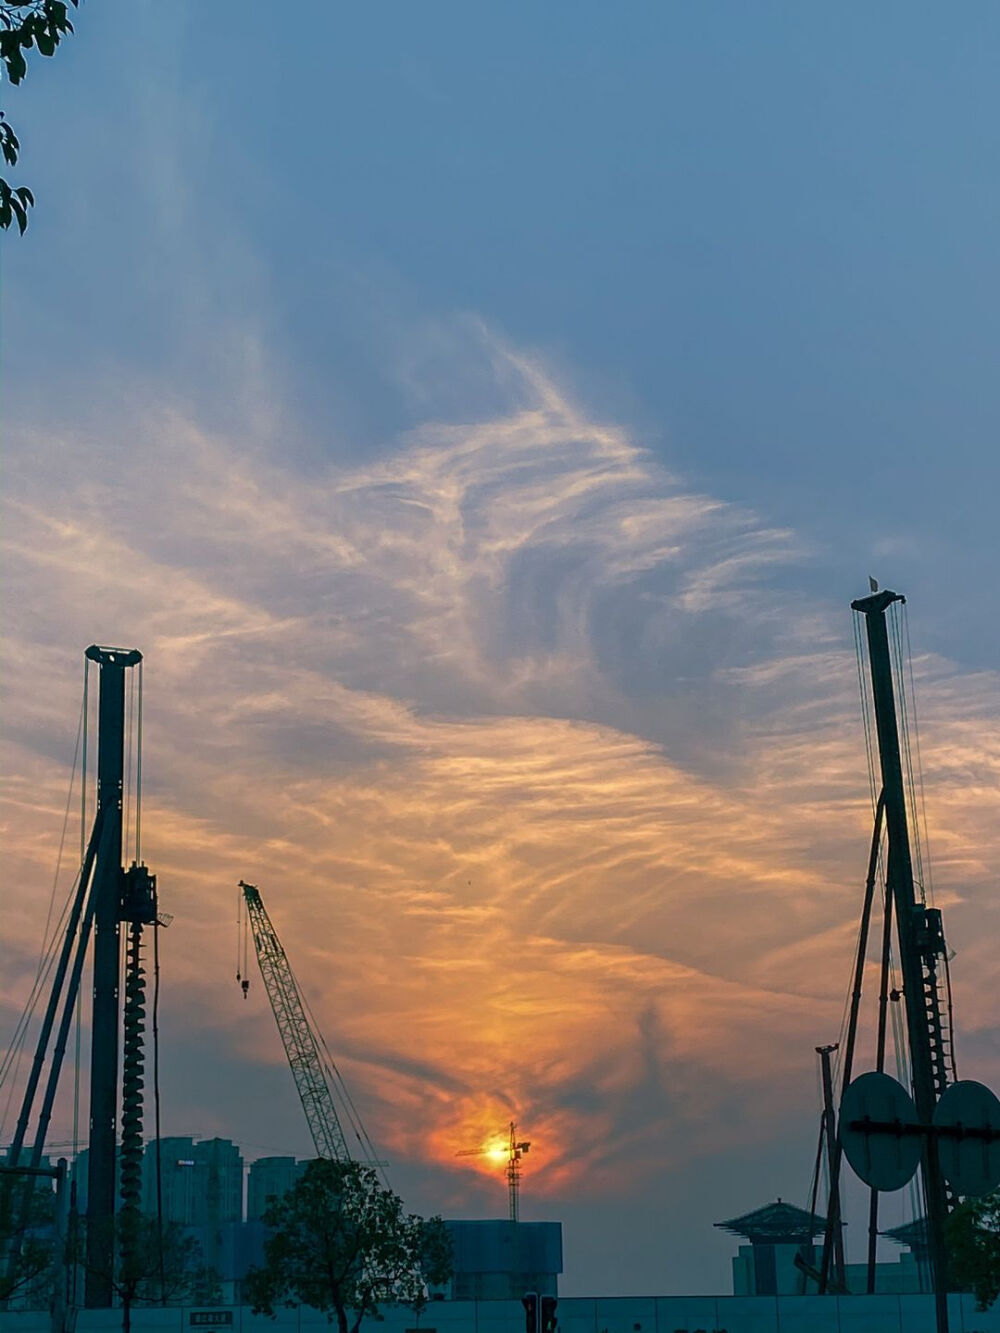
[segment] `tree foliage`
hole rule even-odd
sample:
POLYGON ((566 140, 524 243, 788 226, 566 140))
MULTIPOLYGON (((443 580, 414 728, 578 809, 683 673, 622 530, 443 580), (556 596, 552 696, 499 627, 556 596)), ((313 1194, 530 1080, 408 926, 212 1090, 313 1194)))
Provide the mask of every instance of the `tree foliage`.
POLYGON ((271 1202, 263 1218, 271 1233, 265 1245, 265 1264, 249 1273, 245 1290, 255 1311, 273 1315, 276 1305, 306 1305, 323 1311, 342 1333, 357 1333, 364 1316, 378 1316, 380 1304, 398 1304, 420 1310, 426 1302, 426 1283, 443 1283, 451 1274, 451 1240, 439 1216, 426 1220, 404 1212, 400 1198, 382 1185, 373 1169, 357 1164, 320 1159, 310 1162, 303 1176, 285 1195, 271 1202))
POLYGON ((43 1309, 49 1302, 52 1278, 55 1212, 55 1197, 50 1182, 25 1181, 11 1176, 4 1178, 0 1187, 0 1302, 16 1299, 20 1304, 43 1309))
POLYGON ((164 1222, 161 1228, 156 1217, 141 1214, 131 1209, 123 1209, 114 1222, 97 1224, 107 1228, 108 1244, 87 1247, 86 1227, 82 1227, 73 1247, 75 1259, 91 1272, 110 1282, 125 1312, 123 1323, 128 1328, 128 1315, 133 1305, 214 1304, 221 1300, 221 1289, 217 1273, 205 1264, 200 1245, 179 1223, 164 1222), (110 1255, 110 1272, 92 1263, 94 1253, 110 1255))
POLYGON ((956 1287, 974 1292, 979 1310, 987 1310, 1000 1294, 1000 1190, 986 1196, 966 1199, 947 1220, 947 1240, 951 1278, 956 1287))
MULTIPOLYGON (((0 62, 10 83, 17 86, 24 78, 28 69, 25 54, 35 48, 42 56, 51 57, 64 36, 73 31, 66 0, 0 0, 0 62)), ((28 209, 34 205, 34 196, 27 186, 14 187, 0 177, 0 228, 8 230, 15 222, 21 234, 25 231, 28 219, 28 209)), ((16 166, 20 151, 19 139, 0 111, 0 153, 8 166, 16 166)), ((68 0, 75 9, 80 0, 68 0)))

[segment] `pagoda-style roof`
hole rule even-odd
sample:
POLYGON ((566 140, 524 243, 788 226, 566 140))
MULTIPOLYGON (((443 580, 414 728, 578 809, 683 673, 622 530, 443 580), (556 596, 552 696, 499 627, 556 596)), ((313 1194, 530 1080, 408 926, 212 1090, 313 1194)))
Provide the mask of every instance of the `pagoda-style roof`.
POLYGON ((927 1251, 929 1244, 926 1218, 919 1218, 895 1228, 880 1233, 901 1245, 909 1247, 916 1254, 927 1251))
POLYGON ((780 1199, 743 1216, 714 1224, 718 1228, 747 1239, 753 1244, 806 1243, 825 1231, 826 1219, 787 1203, 780 1199))

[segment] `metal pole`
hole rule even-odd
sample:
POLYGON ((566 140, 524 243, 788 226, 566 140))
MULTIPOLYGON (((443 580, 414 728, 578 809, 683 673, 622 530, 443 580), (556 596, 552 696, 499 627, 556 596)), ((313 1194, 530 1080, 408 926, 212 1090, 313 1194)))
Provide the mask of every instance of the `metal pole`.
MULTIPOLYGON (((891 663, 885 614, 890 605, 905 598, 886 590, 852 603, 852 608, 865 616, 888 837, 887 884, 895 905, 914 1100, 920 1122, 930 1125, 936 1101, 931 1048, 923 991, 923 968, 918 931, 920 910, 916 902, 891 663)), ((946 1258, 944 1244, 944 1226, 948 1212, 946 1192, 933 1136, 926 1136, 923 1157, 923 1170, 927 1208, 931 1266, 936 1303, 938 1333, 948 1333, 946 1258)))
POLYGON ((833 1285, 840 1291, 844 1290, 845 1278, 839 1183, 839 1155, 837 1151, 836 1117, 834 1107, 831 1056, 838 1048, 837 1043, 815 1048, 821 1062, 825 1132, 829 1175, 829 1193, 826 1230, 819 1288, 820 1294, 825 1294, 832 1265, 833 1285))
POLYGON ((86 1306, 92 1309, 111 1306, 113 1288, 119 1028, 120 922, 123 890, 122 845, 122 813, 124 774, 125 670, 141 661, 140 652, 90 646, 85 655, 100 666, 97 808, 105 824, 92 893, 95 897, 94 984, 92 1020, 88 1185, 86 1306))
MULTIPOLYGON (((877 803, 866 881, 849 1017, 841 1075, 841 1090, 845 1089, 851 1082, 859 1019, 865 961, 868 944, 884 812, 884 794, 880 792, 877 803)), ((842 1280, 847 1280, 843 1256, 843 1236, 840 1213, 840 1173, 842 1161, 842 1149, 839 1136, 834 1133, 830 1158, 830 1197, 836 1204, 836 1216, 831 1205, 828 1214, 821 1268, 820 1293, 826 1293, 835 1236, 839 1242, 840 1270, 837 1276, 842 1280)), ((869 1281, 869 1291, 873 1290, 873 1275, 869 1281)), ((831 1133, 835 1128, 835 1122, 831 1121, 831 1133)), ((829 1102, 832 1106, 832 1084, 829 1102)))
POLYGON ((51 1333, 65 1333, 68 1277, 68 1227, 69 1207, 68 1164, 66 1158, 60 1158, 57 1164, 56 1187, 56 1223, 53 1256, 53 1291, 51 1311, 51 1333))

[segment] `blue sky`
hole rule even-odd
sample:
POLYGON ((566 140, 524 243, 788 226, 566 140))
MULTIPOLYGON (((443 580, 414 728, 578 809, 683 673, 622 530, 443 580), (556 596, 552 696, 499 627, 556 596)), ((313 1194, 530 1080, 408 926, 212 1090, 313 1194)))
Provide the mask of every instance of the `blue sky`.
MULTIPOLYGON (((1000 1048, 986 996, 997 966, 981 942, 991 897, 998 756, 997 279, 1000 16, 994 6, 736 4, 414 5, 229 7, 88 3, 73 38, 7 99, 38 203, 27 237, 4 242, 3 383, 7 430, 8 742, 14 792, 7 827, 22 886, 52 877, 47 848, 71 758, 80 650, 91 640, 137 642, 149 659, 149 855, 178 893, 179 972, 218 1020, 175 1056, 176 1124, 305 1152, 294 1104, 275 1095, 241 1132, 229 1087, 284 1086, 276 1051, 254 1049, 196 958, 228 958, 231 883, 256 876, 298 904, 289 924, 326 1016, 419 1207, 488 1210, 494 1193, 440 1165, 475 1124, 514 1112, 560 1148, 538 1164, 536 1214, 567 1217, 568 1291, 723 1289, 730 1243, 709 1226, 778 1194, 803 1200, 815 1118, 812 1051, 838 1023, 864 855, 866 784, 847 605, 873 574, 910 595, 938 888, 966 962, 961 999, 979 1076, 996 1079, 1000 1048), (416 1006, 434 1115, 391 1033, 416 1006), (637 1219, 627 1253, 605 1259, 601 1218, 637 1219), (321 944, 325 886, 335 882, 346 933, 321 944), (486 1041, 455 1021, 473 996, 484 997, 486 1041), (513 1072, 501 1060, 523 1022, 536 1045, 513 1072), (362 941, 384 990, 355 974, 362 941)), ((18 890, 13 968, 25 967, 45 917, 28 888, 18 890)))

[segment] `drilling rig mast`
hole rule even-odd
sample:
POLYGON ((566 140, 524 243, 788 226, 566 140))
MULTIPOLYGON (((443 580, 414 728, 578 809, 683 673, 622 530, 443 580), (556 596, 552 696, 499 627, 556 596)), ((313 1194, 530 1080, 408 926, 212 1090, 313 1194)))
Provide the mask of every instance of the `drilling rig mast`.
POLYGON ((931 1283, 934 1292, 938 1333, 948 1333, 946 1222, 956 1198, 955 1180, 967 1181, 962 1192, 983 1193, 992 1185, 985 1163, 975 1180, 949 1160, 946 1176, 939 1153, 939 1142, 1000 1138, 990 1126, 988 1111, 964 1112, 958 1121, 950 1108, 973 1097, 976 1106, 1000 1105, 983 1085, 957 1082, 950 1018, 948 955, 940 911, 926 904, 916 829, 915 787, 912 770, 904 772, 903 755, 909 756, 903 646, 898 613, 906 599, 871 582, 871 595, 851 603, 865 627, 858 639, 859 667, 866 644, 877 747, 878 793, 843 1066, 838 1142, 830 1162, 831 1190, 820 1286, 825 1291, 840 1227, 838 1183, 841 1151, 847 1154, 856 1173, 871 1186, 867 1290, 875 1291, 875 1262, 879 1192, 901 1188, 920 1165, 931 1283), (875 1070, 852 1079, 864 964, 883 835, 887 845, 875 1070), (884 1073, 888 1002, 903 1000, 910 1090, 884 1073), (903 986, 890 989, 893 926, 903 986), (901 1125, 905 1120, 913 1157, 902 1155, 901 1125), (894 678, 890 636, 896 648, 898 675, 894 678))
MULTIPOLYGON (((144 927, 158 925, 155 878, 140 861, 142 654, 137 650, 91 645, 84 656, 99 669, 99 718, 96 813, 69 909, 66 929, 14 1135, 5 1163, 8 1169, 19 1165, 45 1063, 49 1068, 28 1164, 31 1171, 39 1169, 91 935, 94 939, 90 1085, 86 1305, 101 1308, 112 1305, 116 1230, 124 1259, 134 1231, 127 1223, 138 1214, 141 1178, 145 1008, 145 975, 141 960, 144 927), (121 862, 129 833, 126 805, 126 672, 139 667, 134 836, 135 858, 127 870, 121 862), (118 991, 122 967, 121 926, 127 929, 123 1009, 118 991), (116 1142, 119 1122, 119 1046, 122 1042, 120 1145, 116 1142), (116 1192, 120 1194, 121 1210, 116 1221, 116 1192), (54 1026, 57 1035, 50 1055, 49 1046, 54 1026)), ((24 1193, 16 1206, 23 1212, 30 1198, 24 1193)), ((12 1248, 9 1263, 18 1258, 12 1248)))
MULTIPOLYGON (((310 1014, 304 997, 256 887, 241 880, 239 884, 261 974, 318 1157, 341 1161, 361 1160, 363 1164, 378 1169, 382 1167, 339 1072, 310 1014), (335 1088, 358 1145, 358 1157, 352 1157, 333 1093, 335 1088)), ((243 974, 237 974, 245 995, 249 984, 243 963, 243 974)))
MULTIPOLYGON (((888 844, 886 888, 895 910, 913 1096, 920 1120, 930 1124, 937 1100, 954 1077, 951 1046, 943 1018, 940 965, 947 957, 941 913, 919 901, 915 887, 886 614, 892 604, 906 601, 900 594, 885 590, 851 604, 865 619, 888 844)), ((939 1165, 935 1142, 927 1138, 922 1165, 933 1281, 939 1300, 946 1289, 946 1260, 944 1250, 944 1225, 951 1201, 939 1165)))

